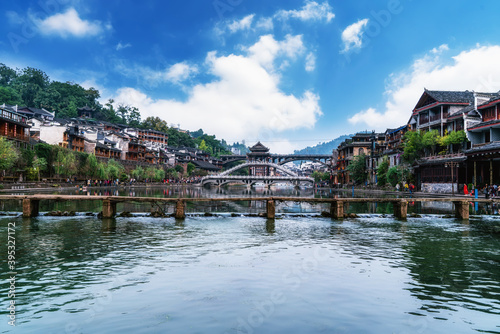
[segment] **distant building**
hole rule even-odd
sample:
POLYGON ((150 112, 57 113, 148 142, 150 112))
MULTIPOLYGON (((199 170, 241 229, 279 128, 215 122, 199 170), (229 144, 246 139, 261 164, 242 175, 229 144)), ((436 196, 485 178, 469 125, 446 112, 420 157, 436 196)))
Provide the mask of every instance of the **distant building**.
POLYGON ((7 107, 0 107, 0 135, 14 142, 16 147, 28 148, 29 144, 29 127, 26 116, 14 111, 14 110, 7 107))
POLYGON ((93 118, 94 116, 94 109, 93 109, 86 105, 86 106, 77 109, 78 117, 85 118, 93 118))

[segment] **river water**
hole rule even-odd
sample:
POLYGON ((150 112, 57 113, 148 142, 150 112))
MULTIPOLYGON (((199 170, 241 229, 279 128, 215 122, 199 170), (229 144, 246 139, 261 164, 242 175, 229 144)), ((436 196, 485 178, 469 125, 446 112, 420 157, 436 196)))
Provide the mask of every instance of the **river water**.
MULTIPOLYGON (((500 333, 500 235, 490 228, 500 222, 498 215, 475 216, 467 223, 444 217, 439 206, 436 213, 424 213, 422 217, 399 221, 386 213, 384 207, 374 207, 375 213, 341 221, 314 217, 317 207, 285 206, 279 209, 279 218, 273 222, 263 218, 222 214, 210 218, 193 214, 218 208, 192 207, 190 215, 183 221, 167 218, 152 218, 145 215, 104 220, 82 214, 76 217, 41 217, 26 219, 15 216, 0 218, 0 239, 8 240, 8 223, 15 223, 16 263, 15 328, 8 324, 9 289, 8 274, 0 282, 0 332, 27 333, 475 333, 500 333)), ((1 273, 8 273, 7 243, 1 242, 1 273)), ((249 206, 233 207, 233 213, 263 210, 249 206)))

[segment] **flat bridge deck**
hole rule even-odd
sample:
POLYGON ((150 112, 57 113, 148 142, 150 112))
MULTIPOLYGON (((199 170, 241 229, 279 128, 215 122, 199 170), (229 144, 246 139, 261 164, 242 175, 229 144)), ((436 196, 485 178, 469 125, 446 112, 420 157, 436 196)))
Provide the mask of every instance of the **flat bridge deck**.
POLYGON ((394 213, 397 218, 405 219, 407 215, 407 208, 408 202, 453 202, 455 205, 456 217, 462 219, 469 219, 469 202, 496 203, 500 202, 500 199, 471 199, 459 197, 439 198, 314 198, 292 197, 232 197, 210 198, 169 198, 147 197, 107 196, 67 195, 37 194, 33 195, 0 195, 0 201, 11 200, 18 200, 23 202, 23 217, 33 217, 38 215, 39 201, 43 200, 60 201, 103 201, 103 217, 108 218, 113 217, 116 213, 116 204, 126 202, 176 203, 176 207, 175 218, 185 218, 185 202, 211 202, 234 201, 263 201, 267 203, 267 218, 275 219, 275 202, 294 202, 317 203, 330 203, 331 207, 330 214, 335 218, 343 218, 343 207, 345 203, 357 203, 361 202, 378 203, 394 203, 394 213))

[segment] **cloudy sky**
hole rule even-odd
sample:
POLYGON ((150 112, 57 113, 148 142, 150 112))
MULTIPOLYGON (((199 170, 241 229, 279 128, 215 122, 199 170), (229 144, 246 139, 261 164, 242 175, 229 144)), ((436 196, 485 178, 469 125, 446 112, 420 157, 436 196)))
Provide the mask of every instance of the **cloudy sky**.
POLYGON ((0 27, 0 62, 12 67, 35 67, 44 71, 54 80, 74 82, 100 90, 103 103, 112 97, 116 102, 139 107, 142 117, 158 116, 182 128, 195 131, 200 128, 229 142, 245 140, 250 145, 258 139, 270 146, 273 152, 285 152, 333 139, 341 135, 367 130, 382 131, 405 124, 424 89, 492 91, 500 91, 500 28, 498 17, 500 1, 359 0, 265 0, 144 0, 140 1, 124 0, 21 0, 0 3, 2 19, 0 27))

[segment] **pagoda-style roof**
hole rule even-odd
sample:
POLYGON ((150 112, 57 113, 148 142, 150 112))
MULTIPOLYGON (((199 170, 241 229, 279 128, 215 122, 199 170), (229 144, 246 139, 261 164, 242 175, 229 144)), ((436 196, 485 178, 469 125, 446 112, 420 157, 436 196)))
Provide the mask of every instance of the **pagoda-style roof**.
POLYGON ((252 147, 250 149, 251 152, 254 153, 265 153, 269 152, 269 148, 265 147, 260 141, 252 147))

